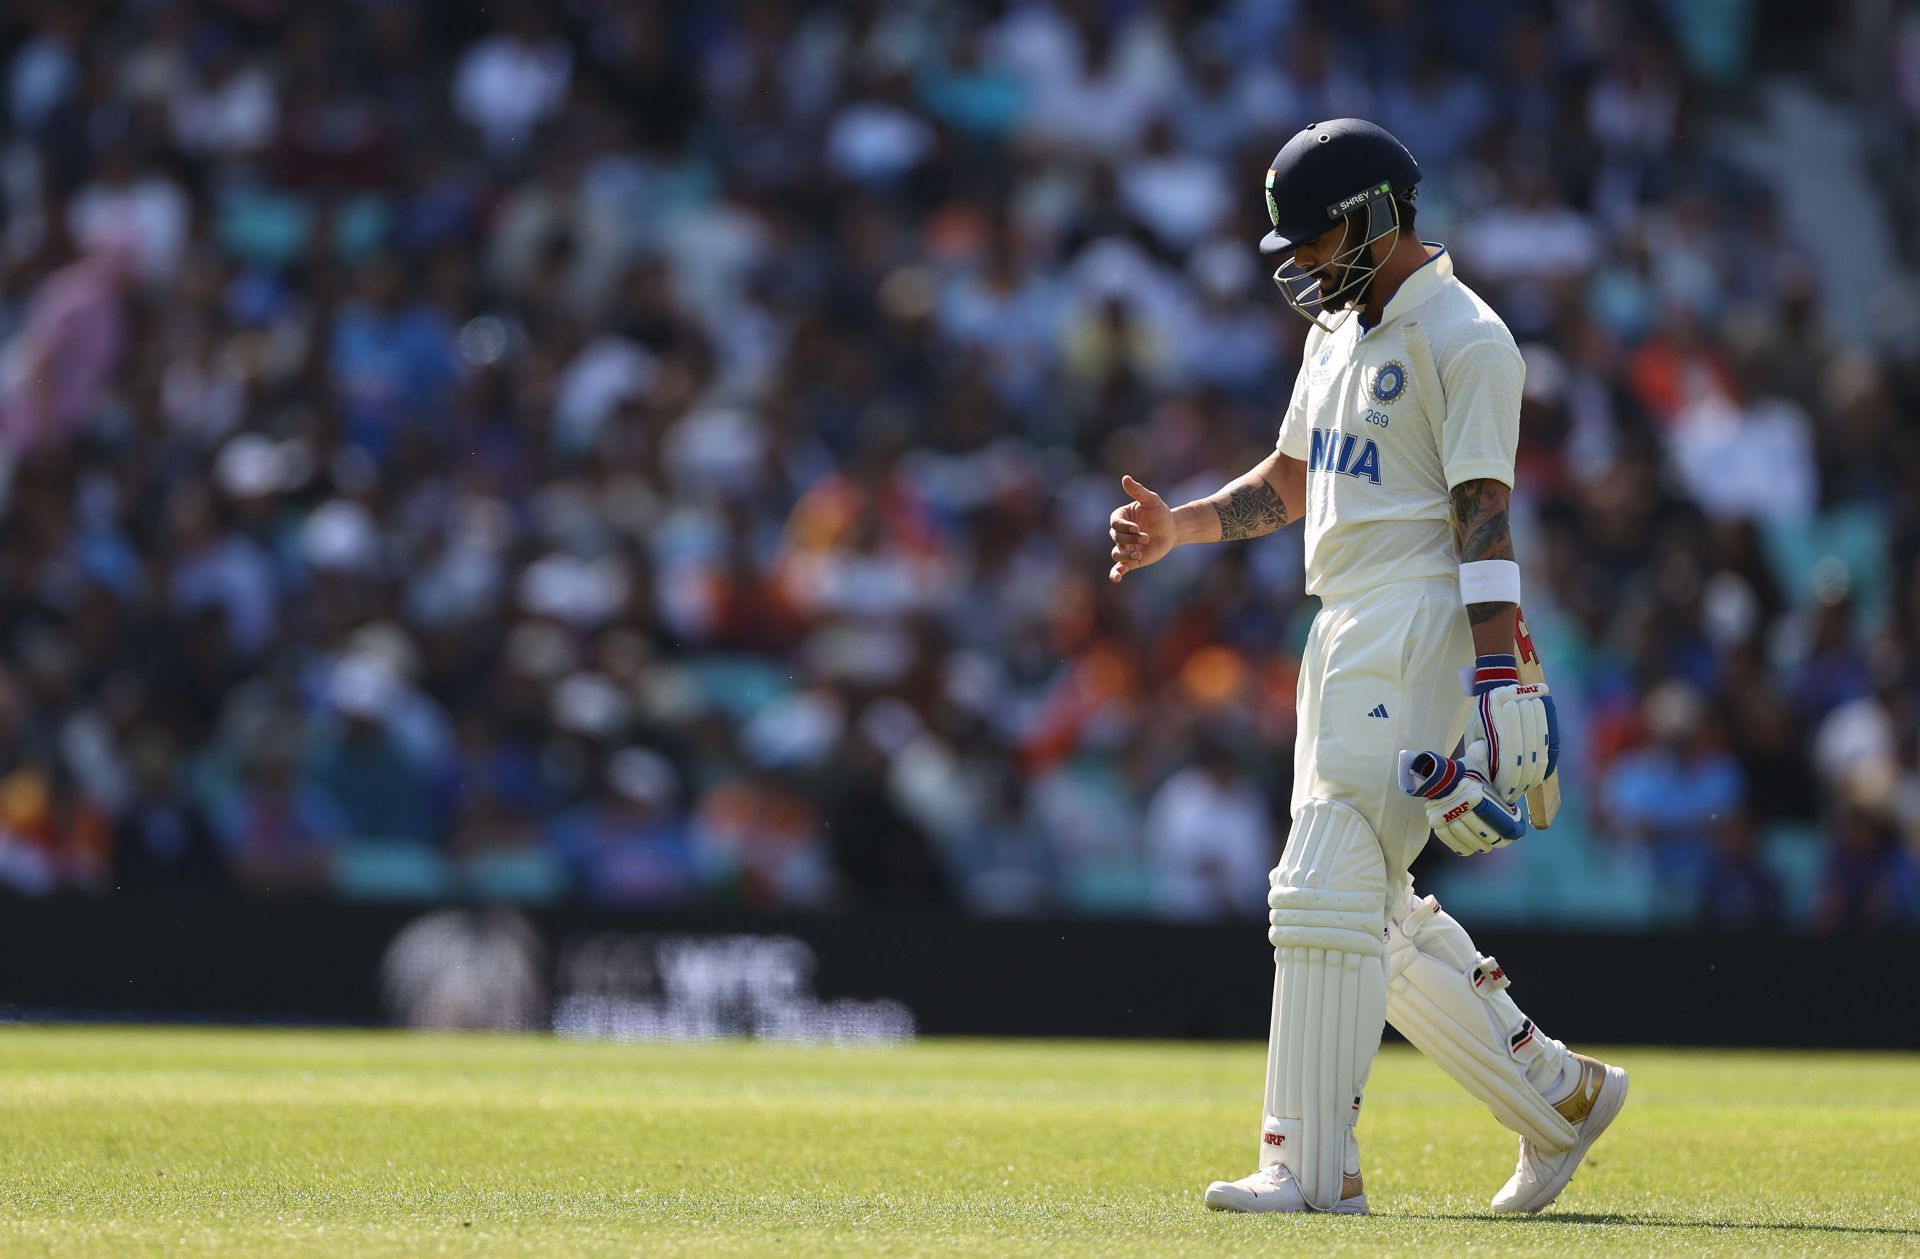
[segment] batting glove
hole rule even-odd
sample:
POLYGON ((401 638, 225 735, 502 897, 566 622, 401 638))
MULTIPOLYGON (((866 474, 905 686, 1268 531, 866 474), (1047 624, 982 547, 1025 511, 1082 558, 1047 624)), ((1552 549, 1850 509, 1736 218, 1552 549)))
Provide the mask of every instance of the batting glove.
POLYGON ((1559 730, 1553 701, 1546 683, 1520 684, 1516 656, 1509 654, 1480 655, 1470 676, 1463 678, 1474 703, 1467 723, 1467 742, 1485 742, 1491 786, 1509 804, 1540 785, 1556 770, 1559 751, 1559 730))
POLYGON ((1400 779, 1403 791, 1424 801, 1429 826, 1445 845, 1460 855, 1472 855, 1503 847, 1526 834, 1529 814, 1524 799, 1511 806, 1502 801, 1492 789, 1480 767, 1484 765, 1482 744, 1471 744, 1464 759, 1457 759, 1430 752, 1401 752, 1400 779))

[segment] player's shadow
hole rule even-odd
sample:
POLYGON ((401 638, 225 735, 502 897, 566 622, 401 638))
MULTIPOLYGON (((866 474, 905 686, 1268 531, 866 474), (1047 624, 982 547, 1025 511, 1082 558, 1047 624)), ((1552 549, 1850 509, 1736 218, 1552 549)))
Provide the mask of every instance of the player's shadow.
POLYGON ((1884 1226, 1859 1226, 1796 1221, 1758 1222, 1695 1220, 1612 1213, 1567 1213, 1526 1216, 1483 1212, 1461 1215, 1408 1214, 1400 1218, 1442 1220, 1467 1220, 1496 1222, 1519 1227, 1535 1227, 1553 1225, 1622 1225, 1676 1229, 1822 1232, 1843 1234, 1902 1236, 1920 1236, 1920 1227, 1884 1226))

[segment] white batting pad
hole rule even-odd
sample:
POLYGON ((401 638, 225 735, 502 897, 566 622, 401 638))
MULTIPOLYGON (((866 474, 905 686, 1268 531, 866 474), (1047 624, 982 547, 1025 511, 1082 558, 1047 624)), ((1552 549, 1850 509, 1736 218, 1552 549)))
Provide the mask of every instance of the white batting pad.
POLYGON ((1550 1153, 1570 1149, 1576 1137, 1571 1126, 1541 1094, 1560 1077, 1566 1047, 1539 1032, 1506 992, 1507 978, 1494 959, 1478 954, 1465 930, 1430 897, 1410 898, 1388 925, 1391 976, 1385 1013, 1393 1026, 1424 1054, 1487 1106, 1502 1124, 1550 1153))
POLYGON ((1270 877, 1270 941, 1275 947, 1276 968, 1260 1164, 1285 1163, 1312 1209, 1331 1211, 1340 1200, 1344 1173, 1358 1171, 1358 1149, 1352 1132, 1385 1019, 1386 985, 1384 936, 1387 876, 1379 841, 1363 816, 1343 803, 1309 799, 1298 809, 1284 856, 1270 877))

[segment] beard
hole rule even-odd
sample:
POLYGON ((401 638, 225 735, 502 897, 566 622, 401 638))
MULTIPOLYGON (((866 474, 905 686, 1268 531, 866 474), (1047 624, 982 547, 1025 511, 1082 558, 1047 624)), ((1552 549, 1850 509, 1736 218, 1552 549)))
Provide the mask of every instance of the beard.
POLYGON ((1323 281, 1323 290, 1329 294, 1320 304, 1324 310, 1359 309, 1365 305, 1379 267, 1363 252, 1359 262, 1342 262, 1329 264, 1327 279, 1323 281))

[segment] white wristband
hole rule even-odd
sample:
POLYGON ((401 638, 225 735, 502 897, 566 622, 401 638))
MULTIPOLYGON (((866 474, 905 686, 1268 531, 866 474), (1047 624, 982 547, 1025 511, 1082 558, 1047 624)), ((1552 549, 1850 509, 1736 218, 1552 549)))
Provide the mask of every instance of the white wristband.
POLYGON ((1464 604, 1497 603, 1519 604, 1521 591, 1520 572, 1517 563, 1511 560, 1480 560, 1459 565, 1459 579, 1461 595, 1464 604))

